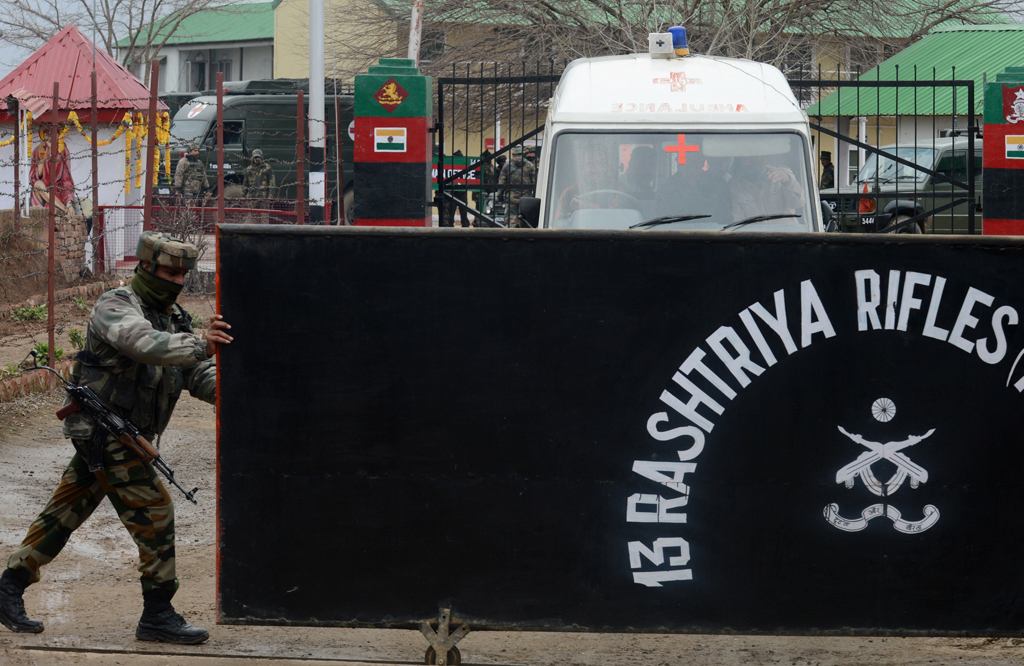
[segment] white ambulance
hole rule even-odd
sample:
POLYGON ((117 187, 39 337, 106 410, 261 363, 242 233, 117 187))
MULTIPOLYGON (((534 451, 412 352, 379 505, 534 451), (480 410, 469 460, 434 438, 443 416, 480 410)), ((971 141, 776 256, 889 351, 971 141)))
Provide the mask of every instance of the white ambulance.
POLYGON ((814 174, 808 118, 799 105, 782 73, 773 66, 746 60, 696 55, 676 55, 689 52, 679 46, 678 27, 672 33, 650 35, 650 53, 575 60, 566 68, 549 106, 534 198, 522 198, 521 215, 534 227, 567 229, 635 229, 736 230, 818 232, 824 225, 814 174))

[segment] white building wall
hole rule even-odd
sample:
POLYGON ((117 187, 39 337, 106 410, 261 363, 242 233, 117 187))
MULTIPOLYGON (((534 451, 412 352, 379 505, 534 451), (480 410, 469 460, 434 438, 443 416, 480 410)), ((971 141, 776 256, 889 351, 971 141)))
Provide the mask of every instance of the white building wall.
MULTIPOLYGON (((177 45, 166 46, 158 52, 157 57, 164 60, 161 65, 160 93, 190 92, 187 68, 194 62, 203 69, 206 83, 203 89, 212 89, 216 78, 217 63, 230 62, 230 75, 225 77, 226 81, 273 78, 273 45, 267 42, 251 46, 235 45, 230 43, 212 44, 177 45)), ((137 77, 141 77, 144 69, 140 66, 135 66, 134 71, 137 77)), ((119 52, 118 58, 124 54, 119 52)))
POLYGON ((242 67, 242 80, 269 79, 273 79, 273 46, 257 46, 244 48, 242 55, 243 60, 242 67))
MULTIPOLYGON (((125 140, 123 134, 111 144, 99 147, 98 158, 99 184, 98 193, 98 205, 105 206, 142 205, 144 191, 135 187, 135 153, 133 149, 130 159, 131 176, 128 190, 125 189, 124 171, 125 167, 125 140)), ((91 144, 73 129, 65 139, 71 159, 71 173, 77 197, 91 200, 91 144)), ((13 144, 0 148, 0 210, 13 208, 13 144)), ((29 174, 28 161, 23 155, 21 193, 26 202, 31 183, 26 181, 29 174)), ((98 134, 101 141, 109 139, 114 133, 115 128, 100 126, 98 134)), ((0 123, 0 134, 13 131, 13 123, 0 123)), ((145 167, 145 150, 143 150, 143 170, 145 167)))
POLYGON ((180 76, 179 70, 180 66, 179 59, 179 53, 177 49, 170 48, 164 50, 160 55, 166 60, 161 64, 160 79, 160 93, 178 92, 178 87, 177 87, 180 76))

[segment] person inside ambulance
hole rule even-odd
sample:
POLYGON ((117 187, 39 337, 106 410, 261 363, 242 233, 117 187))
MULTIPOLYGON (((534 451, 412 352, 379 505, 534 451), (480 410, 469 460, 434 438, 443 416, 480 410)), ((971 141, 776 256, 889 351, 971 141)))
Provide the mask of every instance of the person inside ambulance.
POLYGON ((555 219, 569 219, 575 211, 582 209, 614 209, 622 207, 625 202, 635 202, 633 198, 620 191, 621 187, 616 177, 614 164, 596 149, 592 148, 584 152, 582 161, 578 164, 578 178, 561 192, 556 207, 555 219))
POLYGON ((732 176, 728 184, 731 197, 734 222, 753 221, 764 216, 780 216, 791 215, 798 217, 797 213, 804 206, 805 192, 792 170, 783 166, 773 165, 769 155, 739 156, 733 161, 732 176))
POLYGON ((654 147, 642 145, 634 148, 631 153, 627 168, 620 178, 620 189, 625 192, 638 198, 649 198, 654 194, 656 187, 655 181, 657 173, 657 166, 656 155, 654 147))
POLYGON ((734 158, 726 157, 707 156, 702 160, 691 160, 685 165, 677 165, 675 172, 664 189, 662 215, 667 216, 692 214, 702 216, 696 219, 708 219, 724 224, 732 220, 732 207, 728 199, 728 183, 732 177, 730 171, 734 158))

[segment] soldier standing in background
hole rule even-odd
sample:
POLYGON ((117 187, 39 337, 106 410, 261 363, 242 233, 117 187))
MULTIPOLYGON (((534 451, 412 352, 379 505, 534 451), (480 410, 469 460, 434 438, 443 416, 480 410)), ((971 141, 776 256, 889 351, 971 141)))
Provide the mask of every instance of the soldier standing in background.
POLYGON ((831 151, 823 151, 819 154, 822 167, 822 171, 819 183, 819 188, 824 189, 835 187, 834 180, 834 167, 831 158, 831 151))
POLYGON ((262 149, 255 149, 252 153, 250 166, 246 168, 243 184, 244 196, 248 198, 274 198, 276 191, 276 182, 273 170, 268 163, 263 162, 262 149))
POLYGON ((501 189, 499 196, 499 201, 507 200, 506 220, 509 227, 516 227, 520 226, 519 215, 519 206, 520 200, 524 194, 528 196, 532 194, 532 189, 536 181, 536 167, 530 162, 524 159, 524 149, 520 144, 511 149, 512 156, 502 169, 498 182, 501 189))
MULTIPOLYGON (((130 285, 108 291, 99 298, 88 320, 85 349, 77 355, 71 381, 91 387, 106 407, 137 427, 149 441, 163 432, 183 388, 198 398, 213 404, 216 396, 216 367, 213 360, 220 344, 230 343, 229 326, 218 313, 210 318, 205 339, 193 331, 190 315, 175 302, 188 271, 196 267, 198 252, 194 246, 158 232, 148 231, 141 235, 136 254, 140 261, 130 285)), ((106 496, 139 548, 144 611, 136 629, 136 639, 194 645, 209 639, 208 631, 189 625, 170 605, 179 584, 175 566, 173 501, 155 470, 108 432, 96 426, 83 410, 65 418, 62 431, 72 442, 76 451, 49 503, 32 524, 20 548, 10 555, 0 581, 0 623, 18 633, 40 633, 44 623, 27 618, 23 598, 24 589, 40 580, 40 569, 59 554, 74 531, 89 517, 106 496)))
MULTIPOLYGON (((497 179, 497 172, 492 155, 490 150, 485 149, 481 154, 480 158, 481 162, 481 184, 479 193, 476 199, 476 206, 478 210, 486 212, 487 208, 488 198, 495 192, 497 179)), ((475 222, 476 226, 485 226, 481 220, 477 219, 475 222)))
MULTIPOLYGON (((458 212, 461 227, 466 228, 470 226, 469 215, 467 205, 467 194, 465 189, 458 189, 466 186, 452 183, 451 188, 451 193, 455 200, 446 200, 445 205, 448 215, 447 226, 454 227, 456 211, 458 212)), ((459 171, 463 169, 464 165, 454 164, 456 158, 460 158, 464 157, 461 149, 457 149, 453 155, 453 163, 452 167, 454 171, 459 171)), ((457 161, 465 161, 461 159, 457 161)))
POLYGON ((185 158, 180 159, 175 170, 174 187, 177 192, 187 197, 200 196, 209 190, 209 182, 205 166, 199 158, 199 146, 193 143, 189 148, 188 153, 185 158))

